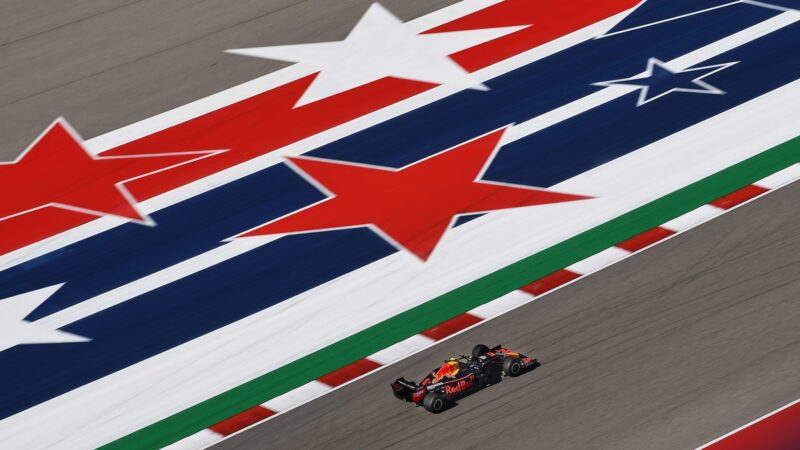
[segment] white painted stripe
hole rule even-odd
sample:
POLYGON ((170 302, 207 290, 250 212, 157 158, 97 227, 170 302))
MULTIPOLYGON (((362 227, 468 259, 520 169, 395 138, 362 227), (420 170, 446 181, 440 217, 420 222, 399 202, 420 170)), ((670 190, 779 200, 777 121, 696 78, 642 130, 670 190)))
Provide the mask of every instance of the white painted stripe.
POLYGON ((753 184, 768 189, 773 189, 778 188, 784 185, 800 179, 800 164, 795 164, 784 169, 753 184))
POLYGON ((714 440, 702 446, 697 448, 696 450, 701 450, 706 448, 716 443, 741 431, 755 424, 797 404, 800 403, 800 398, 790 403, 760 417, 714 440))
POLYGON ((482 319, 489 319, 500 315, 504 313, 517 308, 533 300, 534 296, 523 291, 515 290, 494 300, 469 311, 469 313, 482 319))
POLYGON ((662 225, 662 227, 672 231, 678 232, 687 230, 707 221, 723 213, 723 209, 710 205, 704 205, 662 225))
POLYGON ((798 11, 797 7, 793 9, 787 6, 777 5, 773 3, 754 0, 740 0, 744 3, 775 10, 780 11, 787 11, 791 10, 798 11))
POLYGON ((367 358, 383 365, 385 365, 405 357, 431 345, 435 340, 423 335, 417 334, 395 344, 371 355, 367 358))
POLYGON ((223 438, 224 436, 209 429, 204 429, 177 442, 163 448, 165 450, 197 450, 213 444, 223 438))
MULTIPOLYGON (((115 306, 123 302, 236 256, 274 240, 278 236, 272 236, 266 240, 258 239, 255 244, 236 244, 237 241, 230 243, 234 248, 221 247, 118 288, 40 320, 49 327, 58 328, 96 313, 108 307, 115 306), (192 266, 198 270, 192 272, 192 266)), ((505 134, 504 141, 509 143, 561 121, 582 113, 602 103, 613 100, 636 89, 635 87, 612 86, 605 89, 513 127, 505 134)), ((672 67, 689 67, 724 52, 800 20, 800 14, 784 13, 669 62, 672 67)), ((563 190, 563 192, 592 192, 591 188, 584 190, 563 190)), ((276 152, 262 157, 266 159, 275 157, 276 152)))
MULTIPOLYGON (((460 91, 450 86, 440 86, 413 97, 269 153, 224 170, 139 203, 138 207, 144 214, 152 214, 157 211, 284 161, 287 156, 296 156, 429 104, 460 91)), ((266 82, 265 78, 283 73, 279 71, 224 92, 196 102, 97 138, 102 144, 95 144, 95 138, 85 143, 98 152, 158 131, 166 123, 179 123, 208 109, 201 105, 206 101, 219 108, 232 98, 240 99, 255 95, 254 88, 266 82)), ((592 25, 476 72, 472 75, 477 81, 484 82, 588 40, 606 31, 629 13, 625 12, 592 25)), ((106 216, 33 244, 0 256, 0 270, 17 265, 126 223, 127 221, 114 217, 106 216)), ((295 65, 283 70, 295 70, 295 65)))
POLYGON ((625 258, 631 254, 628 251, 618 247, 611 247, 567 267, 567 270, 581 275, 594 272, 625 258))
POLYGON ((293 408, 317 397, 329 391, 332 387, 319 381, 314 380, 282 395, 263 403, 262 406, 273 411, 279 412, 293 408))
POLYGON ((29 409, 0 422, 0 433, 11 448, 70 447, 94 447, 217 395, 406 310, 604 222, 773 147, 800 134, 800 85, 800 81, 790 84, 554 187, 558 190, 598 196, 593 200, 519 209, 489 214, 450 231, 426 266, 405 253, 397 253, 291 299, 29 409), (111 411, 132 411, 136 414, 106 414, 111 411), (72 432, 92 428, 90 433, 72 432))

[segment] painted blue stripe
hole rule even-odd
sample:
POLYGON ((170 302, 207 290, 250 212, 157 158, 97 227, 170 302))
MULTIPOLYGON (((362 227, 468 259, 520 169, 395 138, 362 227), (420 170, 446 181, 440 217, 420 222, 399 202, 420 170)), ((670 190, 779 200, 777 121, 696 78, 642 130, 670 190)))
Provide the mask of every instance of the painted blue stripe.
POLYGON ((648 0, 642 4, 633 12, 611 29, 608 33, 612 33, 630 29, 655 23, 688 14, 698 13, 700 11, 732 3, 736 0, 648 0))
MULTIPOLYGON (((392 253, 394 249, 368 230, 360 229, 288 237, 64 328, 68 331, 93 338, 92 343, 22 346, 0 353, 0 365, 6 385, 20 387, 0 393, 0 417, 5 417, 225 325, 392 253)), ((640 72, 651 55, 666 60, 768 17, 763 11, 743 18, 726 9, 706 17, 696 36, 666 39, 679 33, 666 27, 663 35, 644 33, 648 39, 601 39, 540 62, 492 81, 490 93, 466 92, 316 151, 314 155, 400 166, 509 122, 519 122, 597 89, 590 82, 621 78, 640 72), (589 71, 591 64, 583 59, 602 64, 602 68, 589 71), (683 47, 677 54, 670 48, 683 47)), ((217 246, 222 239, 318 200, 322 195, 283 166, 275 166, 155 214, 159 226, 152 229, 131 225, 116 229, 0 274, 0 291, 10 294, 64 281, 68 284, 32 316, 32 320, 217 246)), ((637 109, 632 95, 504 148, 489 172, 489 178, 548 186, 605 162, 798 78, 798 26, 794 26, 720 57, 718 62, 743 61, 707 80, 729 92, 723 96, 674 94, 637 109)))

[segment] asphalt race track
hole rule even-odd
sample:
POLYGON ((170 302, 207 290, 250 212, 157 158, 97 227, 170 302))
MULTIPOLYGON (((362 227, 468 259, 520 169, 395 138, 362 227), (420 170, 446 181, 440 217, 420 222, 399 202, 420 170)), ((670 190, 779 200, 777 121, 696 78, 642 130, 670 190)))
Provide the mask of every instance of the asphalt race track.
POLYGON ((222 442, 213 449, 300 448, 525 448, 554 449, 692 449, 800 397, 796 374, 800 371, 800 284, 799 183, 794 184, 500 317, 222 442), (538 357, 544 364, 533 372, 486 389, 460 401, 457 406, 437 416, 394 399, 388 384, 397 377, 419 378, 451 354, 468 353, 476 343, 501 344, 538 357))
MULTIPOLYGON (((0 134, 0 161, 14 160, 58 116, 64 116, 84 138, 90 138, 204 97, 284 67, 284 63, 222 53, 225 49, 343 39, 372 2, 368 0, 259 0, 237 1, 234 7, 226 0, 172 0, 167 3, 157 0, 82 0, 67 2, 54 2, 46 0, 7 0, 0 4, 0 134)), ((453 4, 457 0, 384 0, 383 4, 405 21, 453 4)))
MULTIPOLYGON (((214 449, 281 448, 560 448, 656 449, 693 448, 800 397, 800 255, 799 210, 800 183, 795 183, 711 222, 420 353, 220 443, 214 449), (450 354, 467 353, 476 343, 502 344, 537 357, 544 365, 519 379, 510 379, 460 401, 457 406, 436 417, 392 398, 388 383, 400 376, 417 379, 450 354)), ((64 116, 87 139, 284 67, 283 63, 225 54, 223 49, 342 39, 372 1, 366 0, 242 0, 234 3, 222 0, 79 0, 70 2, 5 0, 0 7, 0 162, 13 159, 58 116, 64 116)), ((381 0, 404 21, 444 7, 455 0, 381 0)))

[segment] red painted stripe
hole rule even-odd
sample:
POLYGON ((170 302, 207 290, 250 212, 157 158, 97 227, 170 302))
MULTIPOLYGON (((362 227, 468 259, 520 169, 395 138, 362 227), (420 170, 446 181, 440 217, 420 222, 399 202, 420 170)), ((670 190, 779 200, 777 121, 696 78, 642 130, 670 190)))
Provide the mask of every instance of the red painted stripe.
POLYGON ((707 450, 749 450, 753 449, 764 450, 795 450, 800 449, 800 402, 791 406, 759 421, 705 448, 707 450))
POLYGON ((324 376, 317 380, 330 386, 335 387, 356 378, 380 367, 381 365, 374 361, 364 358, 341 368, 324 376))
MULTIPOLYGON (((103 153, 104 156, 217 149, 227 149, 227 152, 193 163, 126 183, 127 187, 136 199, 141 201, 277 149, 430 89, 435 85, 396 78, 386 78, 302 107, 294 108, 295 103, 313 79, 312 75, 201 116, 103 153)), ((470 29, 494 26, 536 24, 524 30, 452 55, 455 60, 469 70, 477 70, 582 28, 632 7, 639 0, 607 0, 600 2, 593 0, 542 0, 533 5, 527 0, 507 0, 430 31, 447 31, 451 29, 470 29)), ((0 255, 93 220, 94 216, 82 215, 59 209, 53 209, 46 212, 28 214, 0 221, 0 255)))
POLYGON ((618 247, 631 252, 635 252, 675 234, 675 232, 661 227, 656 227, 621 243, 617 244, 618 247))
POLYGON ((275 414, 275 412, 261 406, 256 406, 216 424, 210 427, 211 430, 222 435, 226 436, 234 433, 260 421, 275 414))
POLYGON ((535 296, 541 295, 560 286, 580 277, 581 275, 566 269, 562 269, 520 288, 522 290, 535 296))
POLYGON ((714 206, 725 209, 730 209, 744 202, 763 194, 768 191, 768 189, 754 185, 749 185, 740 189, 718 199, 710 203, 714 206))
POLYGON ((435 340, 440 340, 457 332, 482 321, 483 319, 468 313, 464 313, 420 333, 425 336, 435 340))

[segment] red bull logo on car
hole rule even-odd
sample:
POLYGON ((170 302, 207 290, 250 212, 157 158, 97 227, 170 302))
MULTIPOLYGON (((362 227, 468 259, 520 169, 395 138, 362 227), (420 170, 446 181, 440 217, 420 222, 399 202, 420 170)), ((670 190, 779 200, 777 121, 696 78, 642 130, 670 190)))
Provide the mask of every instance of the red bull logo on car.
POLYGON ((459 393, 465 390, 470 388, 474 383, 474 375, 470 375, 464 379, 457 381, 450 385, 445 385, 445 394, 449 395, 459 393))

